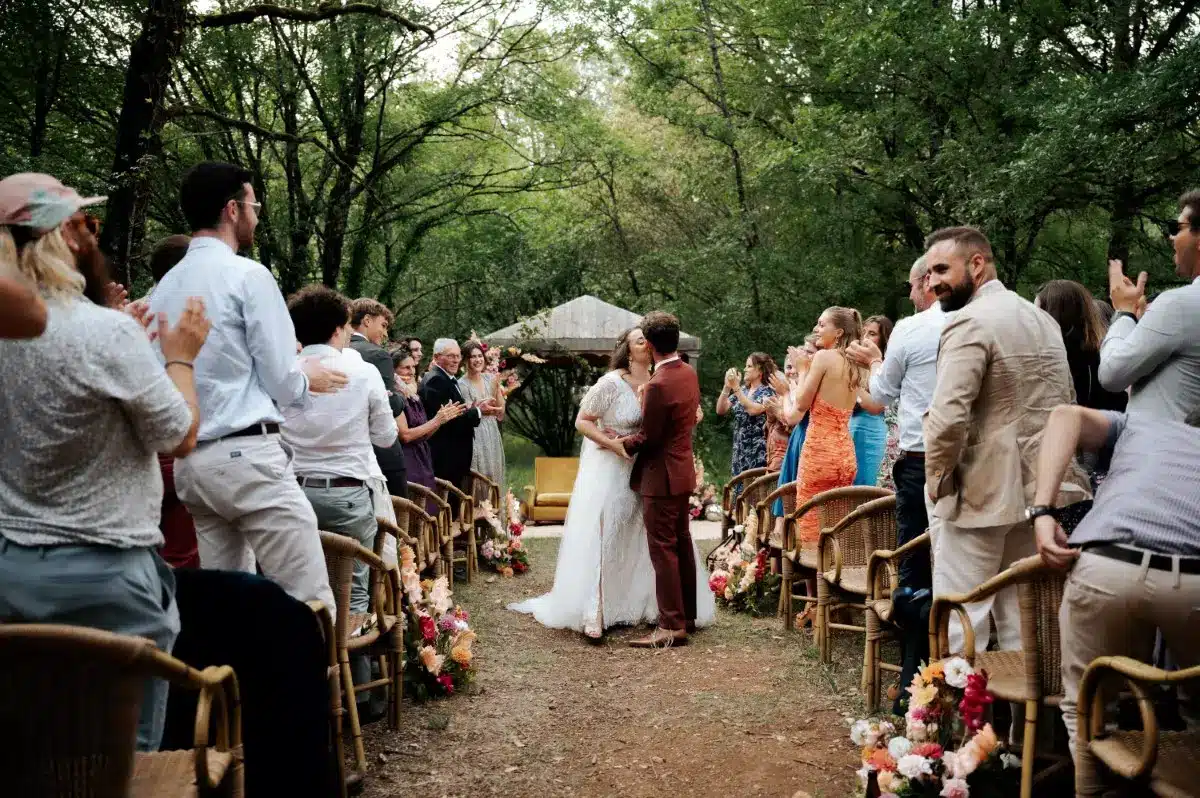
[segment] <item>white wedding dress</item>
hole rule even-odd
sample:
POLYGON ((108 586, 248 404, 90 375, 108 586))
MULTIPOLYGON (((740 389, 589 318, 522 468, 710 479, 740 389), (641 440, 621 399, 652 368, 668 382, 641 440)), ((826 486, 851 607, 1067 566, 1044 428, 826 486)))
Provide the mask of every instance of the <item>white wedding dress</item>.
MULTIPOLYGON (((531 614, 546 627, 584 631, 585 627, 602 628, 656 621, 657 615, 655 576, 650 558, 640 496, 628 486, 633 463, 585 438, 560 546, 552 592, 508 607, 514 611, 531 614)), ((581 404, 582 412, 598 418, 600 427, 622 436, 638 431, 641 421, 641 403, 633 388, 614 370, 590 387, 581 404)), ((715 600, 708 586, 708 575, 693 542, 697 572, 697 626, 709 625, 715 617, 715 600)))

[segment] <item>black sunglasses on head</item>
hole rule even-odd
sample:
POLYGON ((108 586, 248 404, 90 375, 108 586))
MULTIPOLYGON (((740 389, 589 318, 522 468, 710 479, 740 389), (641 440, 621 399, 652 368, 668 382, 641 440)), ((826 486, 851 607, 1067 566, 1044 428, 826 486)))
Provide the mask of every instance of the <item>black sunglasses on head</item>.
POLYGON ((1177 220, 1170 220, 1164 223, 1164 228, 1168 236, 1177 236, 1185 226, 1189 229, 1195 229, 1191 222, 1187 222, 1181 223, 1177 220))

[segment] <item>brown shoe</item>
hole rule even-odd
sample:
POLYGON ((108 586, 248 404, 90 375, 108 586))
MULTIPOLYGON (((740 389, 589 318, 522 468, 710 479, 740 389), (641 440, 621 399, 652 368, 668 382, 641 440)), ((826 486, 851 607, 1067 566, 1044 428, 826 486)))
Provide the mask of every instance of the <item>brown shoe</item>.
POLYGON ((688 638, 685 630, 673 630, 658 628, 648 636, 631 640, 629 646, 637 648, 667 648, 686 645, 688 638))

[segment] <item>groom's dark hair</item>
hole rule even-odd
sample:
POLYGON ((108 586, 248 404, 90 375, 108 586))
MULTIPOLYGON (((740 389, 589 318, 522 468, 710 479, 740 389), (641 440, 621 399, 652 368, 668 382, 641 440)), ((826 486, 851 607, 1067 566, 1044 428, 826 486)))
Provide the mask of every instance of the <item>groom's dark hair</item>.
POLYGON ((680 334, 680 327, 678 319, 674 315, 661 311, 653 311, 645 316, 641 323, 642 332, 647 340, 659 355, 670 355, 677 351, 680 334))

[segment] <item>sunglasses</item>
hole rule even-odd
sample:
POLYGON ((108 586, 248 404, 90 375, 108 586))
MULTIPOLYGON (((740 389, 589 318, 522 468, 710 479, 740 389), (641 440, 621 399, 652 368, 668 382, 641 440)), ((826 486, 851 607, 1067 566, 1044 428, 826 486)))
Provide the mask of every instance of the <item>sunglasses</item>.
POLYGON ((102 224, 101 220, 97 217, 86 212, 83 216, 83 227, 87 230, 94 236, 98 237, 100 235, 102 224))
POLYGON ((1196 229, 1191 222, 1187 222, 1181 223, 1177 220, 1170 220, 1164 223, 1164 228, 1168 236, 1174 237, 1178 235, 1185 226, 1192 230, 1196 229))

